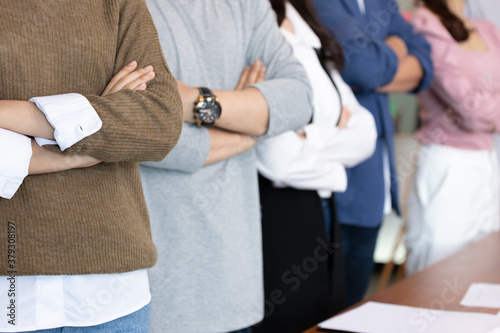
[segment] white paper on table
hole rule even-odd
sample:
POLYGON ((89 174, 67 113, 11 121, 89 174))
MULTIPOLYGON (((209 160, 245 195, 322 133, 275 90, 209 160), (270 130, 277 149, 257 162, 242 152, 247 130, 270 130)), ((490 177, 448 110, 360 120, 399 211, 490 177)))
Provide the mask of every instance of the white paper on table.
POLYGON ((470 285, 470 286, 462 300, 460 305, 464 306, 473 307, 478 307, 500 309, 500 284, 478 283, 474 283, 470 285))
POLYGON ((500 326, 499 326, 495 328, 494 329, 487 332, 488 333, 500 333, 500 326))
POLYGON ((441 333, 445 332, 462 333, 498 333, 492 329, 500 327, 500 315, 466 312, 436 310, 389 304, 374 302, 368 302, 352 310, 325 321, 319 324, 319 328, 361 333, 441 333))

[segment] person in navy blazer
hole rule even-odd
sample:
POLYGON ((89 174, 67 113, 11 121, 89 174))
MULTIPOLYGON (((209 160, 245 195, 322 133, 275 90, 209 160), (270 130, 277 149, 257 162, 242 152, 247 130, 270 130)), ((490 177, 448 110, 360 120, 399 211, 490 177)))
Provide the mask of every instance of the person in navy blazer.
POLYGON ((361 300, 366 290, 373 268, 373 255, 378 231, 384 214, 394 209, 399 213, 397 181, 394 153, 394 125, 390 114, 388 92, 418 92, 428 87, 432 80, 433 70, 430 54, 430 46, 422 35, 414 33, 412 26, 406 22, 400 13, 398 4, 393 0, 313 0, 321 22, 333 31, 342 44, 344 50, 345 66, 341 73, 344 80, 351 86, 359 102, 372 113, 375 119, 378 135, 375 152, 371 158, 355 167, 347 169, 348 185, 346 192, 336 195, 337 212, 342 232, 342 246, 346 268, 348 306, 361 300))

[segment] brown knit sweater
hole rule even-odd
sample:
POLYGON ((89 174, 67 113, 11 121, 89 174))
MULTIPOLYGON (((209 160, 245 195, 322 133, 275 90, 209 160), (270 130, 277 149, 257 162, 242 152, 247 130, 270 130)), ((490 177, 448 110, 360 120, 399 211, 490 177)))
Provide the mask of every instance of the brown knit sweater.
POLYGON ((0 2, 0 100, 27 100, 32 97, 53 95, 73 92, 85 95, 104 122, 101 130, 71 147, 65 153, 90 155, 105 162, 93 167, 28 177, 11 200, 0 199, 0 275, 7 275, 13 269, 19 275, 95 274, 124 272, 151 267, 156 262, 156 252, 151 237, 148 215, 143 195, 137 161, 162 160, 176 143, 180 134, 182 119, 182 107, 175 82, 162 55, 156 31, 143 0, 17 0, 0 2), (140 66, 153 65, 157 76, 146 91, 122 91, 104 97, 100 96, 112 76, 131 60, 136 60, 140 66), (16 252, 7 253, 14 237, 16 252))

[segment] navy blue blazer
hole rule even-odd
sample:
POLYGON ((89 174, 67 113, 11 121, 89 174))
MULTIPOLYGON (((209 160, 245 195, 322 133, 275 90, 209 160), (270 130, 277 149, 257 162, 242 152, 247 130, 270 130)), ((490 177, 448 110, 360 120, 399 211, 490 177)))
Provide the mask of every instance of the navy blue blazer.
POLYGON ((383 42, 389 35, 397 35, 406 42, 409 52, 419 60, 424 72, 424 76, 420 84, 414 92, 427 88, 432 81, 433 71, 429 45, 422 35, 414 33, 412 26, 406 22, 400 14, 398 4, 393 0, 366 0, 366 13, 362 15, 356 0, 313 0, 321 22, 336 34, 344 49, 345 67, 341 73, 343 78, 352 88, 360 103, 373 114, 376 124, 378 135, 375 152, 371 158, 355 167, 347 170, 348 184, 346 192, 336 194, 336 204, 339 221, 343 224, 370 227, 377 227, 382 222, 385 196, 383 169, 383 155, 384 145, 388 147, 391 178, 391 188, 392 206, 399 214, 398 191, 398 183, 394 159, 394 125, 390 114, 388 94, 375 93, 375 89, 391 82, 398 68, 398 60, 396 54, 383 42))

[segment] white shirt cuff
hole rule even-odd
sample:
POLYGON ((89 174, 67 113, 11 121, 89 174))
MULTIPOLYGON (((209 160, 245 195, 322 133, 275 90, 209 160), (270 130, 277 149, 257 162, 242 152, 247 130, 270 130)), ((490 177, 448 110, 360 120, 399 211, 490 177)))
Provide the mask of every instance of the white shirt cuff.
POLYGON ((11 199, 22 183, 24 179, 28 174, 28 169, 32 154, 31 139, 24 135, 3 129, 0 129, 0 142, 2 143, 0 146, 0 160, 2 161, 0 164, 0 197, 8 199, 11 199))
POLYGON ((97 132, 102 126, 102 122, 96 111, 85 97, 79 94, 74 93, 66 94, 31 98, 30 101, 35 103, 40 110, 44 113, 48 121, 55 129, 54 135, 57 143, 63 151, 83 139, 97 132))
POLYGON ((37 144, 41 147, 45 146, 46 145, 57 145, 58 143, 56 141, 43 138, 35 137, 35 140, 37 144))

